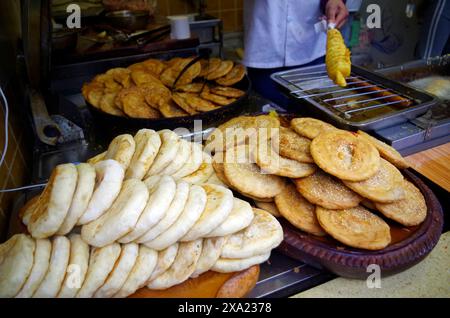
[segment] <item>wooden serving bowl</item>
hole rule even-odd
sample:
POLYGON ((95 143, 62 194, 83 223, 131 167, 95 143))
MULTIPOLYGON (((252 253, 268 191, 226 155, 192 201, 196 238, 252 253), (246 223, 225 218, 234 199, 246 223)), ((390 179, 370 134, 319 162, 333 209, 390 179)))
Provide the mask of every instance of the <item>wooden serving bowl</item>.
POLYGON ((382 250, 371 251, 353 248, 344 245, 329 237, 317 237, 298 230, 285 220, 280 220, 284 230, 284 240, 277 249, 287 255, 319 269, 324 269, 343 277, 361 279, 366 279, 373 271, 366 272, 369 264, 376 264, 380 266, 382 278, 405 270, 419 262, 426 257, 438 242, 443 228, 443 213, 441 205, 431 190, 416 176, 410 170, 402 170, 404 176, 421 190, 428 208, 426 220, 416 227, 405 227, 391 221, 387 221, 391 228, 392 243, 382 250))

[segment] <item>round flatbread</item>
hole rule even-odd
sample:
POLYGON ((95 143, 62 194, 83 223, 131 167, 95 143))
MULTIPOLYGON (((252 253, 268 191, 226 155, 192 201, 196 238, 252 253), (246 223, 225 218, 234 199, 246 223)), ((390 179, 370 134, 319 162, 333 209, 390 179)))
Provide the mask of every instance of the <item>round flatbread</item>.
POLYGON ((93 248, 90 255, 89 264, 85 279, 80 290, 78 292, 76 296, 78 298, 91 298, 98 289, 104 284, 106 279, 113 269, 116 262, 120 255, 121 251, 121 247, 119 243, 115 243, 99 248, 93 248))
POLYGON ((379 152, 382 157, 391 163, 395 166, 400 169, 405 169, 409 167, 408 162, 403 158, 399 152, 392 147, 362 131, 359 130, 357 133, 357 136, 369 142, 375 146, 379 152))
POLYGON ((290 159, 298 161, 304 163, 315 163, 310 153, 310 144, 311 142, 308 138, 301 136, 291 129, 283 127, 280 127, 279 142, 279 154, 284 157, 290 159))
POLYGON ((159 151, 161 144, 161 140, 159 134, 153 130, 149 129, 140 129, 134 137, 136 148, 127 171, 126 169, 125 179, 130 179, 134 178, 140 180, 144 178, 150 167, 153 163, 159 151))
POLYGON ((384 220, 360 206, 353 208, 342 210, 330 210, 317 206, 316 211, 318 220, 323 229, 334 238, 342 243, 352 247, 373 250, 377 250, 382 249, 390 243, 391 239, 389 226, 384 220))
POLYGON ((122 246, 120 255, 108 277, 105 282, 95 293, 93 297, 98 298, 109 298, 116 294, 121 288, 124 284, 132 270, 137 259, 139 250, 139 245, 135 243, 123 244, 122 246))
POLYGON ((157 263, 158 253, 154 250, 148 248, 140 244, 138 256, 134 265, 132 269, 121 289, 112 297, 117 298, 121 298, 126 297, 132 294, 145 285, 152 273, 155 268, 157 263))
POLYGON ((205 208, 200 217, 187 233, 181 238, 181 241, 191 241, 202 238, 226 220, 232 209, 234 203, 232 191, 222 186, 208 184, 202 185, 207 195, 207 200, 205 208))
POLYGON ((427 207, 426 202, 420 190, 407 180, 403 180, 402 185, 405 195, 403 199, 390 203, 382 203, 374 202, 376 209, 380 211, 385 216, 405 226, 412 226, 420 224, 425 220, 427 213, 427 207))
POLYGON ((248 258, 240 259, 235 259, 219 258, 211 269, 212 270, 218 272, 224 273, 237 272, 242 271, 251 267, 255 265, 263 263, 267 261, 270 257, 271 252, 267 252, 267 253, 260 255, 253 256, 248 258))
POLYGON ((129 179, 124 182, 121 191, 119 195, 107 212, 97 219, 83 226, 81 230, 82 239, 92 246, 101 247, 112 243, 119 239, 131 231, 135 229, 137 223, 146 206, 149 196, 149 192, 146 186, 143 182, 136 179, 129 179))
POLYGON ((172 131, 167 129, 158 132, 162 143, 159 152, 150 168, 145 176, 146 178, 150 176, 158 174, 162 171, 174 160, 177 155, 180 142, 180 139, 178 135, 172 131))
POLYGON ((38 200, 37 207, 32 213, 27 226, 28 232, 35 238, 46 238, 51 236, 56 233, 62 224, 69 210, 76 187, 78 175, 75 165, 71 164, 64 164, 56 166, 53 171, 45 188, 38 200))
POLYGON ((210 270, 214 265, 220 257, 224 246, 228 238, 229 237, 216 237, 204 239, 202 245, 202 251, 200 256, 197 262, 195 270, 190 277, 194 278, 210 270))
POLYGON ((343 180, 354 181, 361 181, 371 177, 378 171, 380 164, 380 157, 378 151, 373 145, 362 139, 356 137, 350 132, 338 130, 327 132, 323 132, 312 141, 310 148, 312 157, 318 166, 330 174, 343 180))
POLYGON ((234 197, 233 203, 233 207, 229 215, 225 221, 224 221, 217 227, 212 231, 208 233, 205 237, 212 237, 225 236, 236 233, 244 229, 251 224, 254 217, 253 210, 248 202, 234 197))
POLYGON ((0 245, 0 298, 8 298, 16 296, 24 285, 31 272, 33 267, 35 248, 35 241, 30 237, 24 234, 16 234, 7 241, 0 245))
POLYGON ((92 196, 94 190, 95 184, 96 175, 94 167, 89 164, 85 163, 81 163, 76 166, 78 174, 77 184, 70 207, 64 221, 57 232, 58 235, 65 235, 71 231, 74 227, 83 213, 84 213, 92 196))
POLYGON ((163 233, 153 240, 145 243, 146 246, 158 250, 162 250, 175 243, 186 234, 189 230, 197 221, 199 219, 205 208, 207 200, 207 196, 205 190, 201 187, 196 185, 192 185, 189 192, 189 196, 183 211, 176 221, 163 233))
POLYGON ((195 95, 186 95, 185 100, 189 106, 197 111, 201 112, 205 112, 217 109, 218 107, 217 105, 209 101, 195 95))
POLYGON ((58 294, 58 298, 72 298, 76 295, 83 284, 85 279, 89 263, 90 249, 89 245, 80 238, 82 237, 78 234, 71 234, 69 238, 70 240, 70 256, 65 278, 61 288, 58 294))
MULTIPOLYGON (((282 216, 279 211, 275 203, 273 202, 268 202, 254 201, 257 208, 264 210, 267 212, 268 212, 277 218, 282 216)), ((283 190, 282 194, 284 192, 283 190)))
POLYGON ((285 185, 285 181, 281 177, 262 173, 259 167, 250 160, 249 155, 249 147, 246 145, 240 145, 226 152, 224 165, 223 165, 225 177, 234 188, 243 194, 259 198, 273 198, 282 191, 285 185))
POLYGON ((318 222, 315 212, 315 206, 306 200, 295 188, 295 186, 290 184, 285 189, 285 190, 275 197, 275 203, 281 215, 297 228, 305 232, 318 236, 323 236, 326 234, 323 230, 318 222))
POLYGON ((286 158, 280 156, 273 148, 270 141, 266 143, 259 144, 255 153, 255 157, 257 165, 261 168, 262 172, 274 175, 282 176, 292 178, 299 178, 308 176, 312 174, 316 171, 316 166, 313 164, 299 162, 299 161, 286 158))
POLYGON ((36 209, 38 205, 39 195, 36 195, 27 201, 23 207, 19 210, 19 217, 22 221, 22 223, 26 226, 28 225, 29 221, 34 210, 36 209))
POLYGON ((124 170, 128 168, 135 151, 136 145, 132 135, 127 134, 122 134, 124 135, 119 135, 112 140, 105 155, 105 159, 111 159, 115 160, 121 164, 124 170))
POLYGON ((70 243, 69 239, 64 236, 55 236, 52 241, 52 248, 48 270, 44 278, 38 288, 33 295, 34 298, 55 298, 61 288, 64 281, 69 261, 70 255, 70 243))
POLYGON ((90 222, 98 218, 109 209, 118 195, 121 189, 124 176, 124 169, 117 161, 109 159, 109 160, 100 161, 94 166, 96 173, 96 182, 92 196, 85 211, 78 220, 77 225, 82 225, 90 222))
POLYGON ((194 172, 182 178, 182 180, 192 184, 202 184, 206 182, 211 176, 214 172, 214 170, 212 166, 212 160, 211 156, 204 152, 202 152, 202 162, 198 169, 194 172))
POLYGON ((246 258, 267 253, 272 249, 279 245, 283 239, 283 231, 278 221, 269 213, 263 210, 257 209, 253 209, 255 215, 249 226, 237 233, 230 236, 223 248, 221 256, 223 258, 246 258))
POLYGON ((171 175, 171 176, 181 168, 189 159, 191 151, 191 146, 189 142, 183 139, 181 139, 179 143, 179 145, 177 155, 174 159, 167 167, 162 170, 160 174, 165 175, 171 175))
POLYGON ((178 179, 182 178, 194 173, 195 171, 199 170, 200 166, 203 162, 203 155, 202 146, 199 144, 195 142, 191 142, 190 145, 190 152, 188 160, 185 163, 181 168, 174 173, 172 175, 173 178, 178 179))
POLYGON ((190 187, 188 183, 183 181, 178 181, 177 183, 175 196, 172 201, 163 218, 159 222, 143 235, 137 239, 137 243, 142 243, 150 241, 154 239, 167 230, 178 218, 183 211, 187 201, 189 195, 189 191, 190 187))
POLYGON ((177 255, 172 265, 162 274, 151 281, 147 286, 150 289, 162 290, 174 286, 183 282, 189 278, 195 270, 199 258, 202 250, 202 239, 179 244, 177 255))
POLYGON ((387 203, 399 200, 404 197, 404 190, 402 186, 403 182, 403 176, 397 168, 384 159, 381 158, 380 167, 373 177, 366 180, 356 182, 344 181, 345 185, 360 195, 368 199, 376 202, 387 203))
POLYGON ((18 298, 30 298, 34 293, 44 278, 48 270, 49 265, 50 261, 51 249, 51 244, 50 240, 46 239, 37 239, 35 242, 35 248, 33 262, 34 260, 33 266, 29 275, 26 281, 21 290, 15 297, 18 298))
POLYGON ((173 178, 169 176, 163 176, 160 181, 155 187, 154 189, 148 190, 151 192, 146 205, 140 216, 130 232, 126 235, 119 239, 119 242, 124 243, 128 243, 136 240, 161 221, 175 196, 176 190, 176 184, 173 178))
POLYGON ((348 188, 339 180, 320 170, 309 177, 293 180, 300 194, 313 204, 319 205, 328 209, 344 209, 358 206, 362 199, 359 195, 348 188))
POLYGON ((206 183, 211 184, 219 185, 225 187, 229 187, 229 186, 222 182, 219 178, 216 173, 213 173, 210 178, 206 181, 206 183))
POLYGON ((296 118, 291 120, 291 126, 298 134, 307 138, 312 139, 316 138, 320 133, 336 130, 335 127, 327 123, 317 119, 305 117, 306 118, 296 118))
POLYGON ((172 245, 163 250, 158 252, 158 260, 154 270, 153 271, 148 281, 149 282, 158 277, 162 274, 172 265, 175 260, 178 250, 179 245, 180 244, 176 243, 172 245))
POLYGON ((105 160, 106 151, 102 152, 97 155, 88 159, 87 162, 89 164, 93 166, 97 163, 101 161, 105 160))

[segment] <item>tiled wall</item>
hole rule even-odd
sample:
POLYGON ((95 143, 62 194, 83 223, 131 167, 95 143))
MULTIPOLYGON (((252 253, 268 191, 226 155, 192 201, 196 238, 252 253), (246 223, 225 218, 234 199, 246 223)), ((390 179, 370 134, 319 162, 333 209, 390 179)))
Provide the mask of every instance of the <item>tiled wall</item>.
MULTIPOLYGON (((27 183, 29 176, 31 162, 29 150, 30 148, 23 128, 26 124, 24 118, 18 115, 14 102, 10 101, 10 107, 8 131, 8 147, 4 162, 0 168, 0 189, 13 188, 22 186, 27 183)), ((7 193, 0 193, 0 241, 6 236, 7 225, 14 201, 18 193, 16 192, 11 192, 7 193)), ((0 154, 3 150, 5 140, 4 115, 3 107, 1 107, 0 114, 0 154)))
MULTIPOLYGON (((243 0, 206 0, 207 6, 206 12, 209 14, 222 19, 224 24, 224 32, 239 32, 243 30, 243 22, 242 18, 243 0)), ((158 0, 157 15, 164 16, 191 13, 197 12, 197 1, 183 0, 158 0)))

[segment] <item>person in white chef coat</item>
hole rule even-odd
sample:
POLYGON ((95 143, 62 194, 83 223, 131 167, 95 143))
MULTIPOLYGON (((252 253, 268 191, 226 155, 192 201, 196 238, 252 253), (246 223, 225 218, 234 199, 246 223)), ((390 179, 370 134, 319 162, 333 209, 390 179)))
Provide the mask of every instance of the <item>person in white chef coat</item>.
POLYGON ((272 73, 295 67, 312 65, 324 62, 326 43, 326 32, 317 25, 324 16, 328 23, 335 23, 339 29, 344 23, 349 15, 344 0, 244 0, 244 52, 243 64, 247 66, 253 89, 263 96, 282 106, 287 103, 287 99, 283 96, 270 78, 272 73))

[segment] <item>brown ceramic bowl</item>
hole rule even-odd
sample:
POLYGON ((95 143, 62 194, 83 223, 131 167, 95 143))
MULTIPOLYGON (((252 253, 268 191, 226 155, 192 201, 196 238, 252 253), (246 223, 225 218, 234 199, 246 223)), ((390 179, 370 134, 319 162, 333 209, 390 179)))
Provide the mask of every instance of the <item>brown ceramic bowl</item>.
POLYGON ((426 220, 420 225, 413 227, 404 227, 394 222, 388 221, 391 228, 392 243, 382 250, 371 251, 353 248, 344 245, 329 237, 317 237, 301 231, 295 228, 285 220, 280 220, 284 230, 284 240, 278 248, 281 252, 293 258, 320 269, 325 269, 342 277, 361 279, 366 279, 374 271, 366 272, 369 264, 376 264, 380 266, 382 278, 405 270, 419 262, 426 257, 438 242, 443 228, 443 214, 442 207, 433 193, 415 174, 408 170, 402 170, 404 176, 421 190, 428 208, 426 220))

